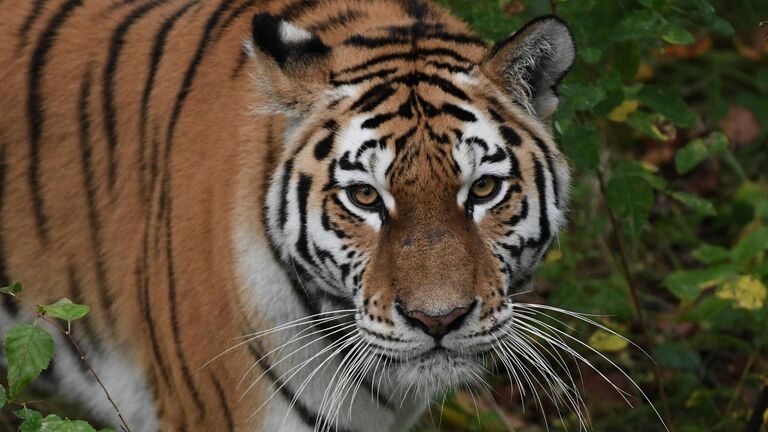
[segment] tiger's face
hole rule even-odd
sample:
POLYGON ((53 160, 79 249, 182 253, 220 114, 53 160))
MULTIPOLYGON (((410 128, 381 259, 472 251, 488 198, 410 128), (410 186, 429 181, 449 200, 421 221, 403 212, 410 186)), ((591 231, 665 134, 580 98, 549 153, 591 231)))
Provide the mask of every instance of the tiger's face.
POLYGON ((255 17, 253 53, 266 63, 262 71, 272 96, 263 104, 273 110, 278 106, 291 118, 280 160, 272 175, 264 210, 270 239, 286 270, 301 284, 318 310, 353 309, 356 330, 395 380, 431 392, 464 383, 483 373, 483 357, 493 352, 511 319, 513 295, 529 288, 533 274, 563 222, 569 181, 568 167, 544 126, 558 103, 554 88, 573 61, 573 46, 567 27, 553 18, 535 21, 491 49, 467 33, 440 26, 387 26, 329 45, 307 31, 266 14, 255 17), (281 39, 278 47, 270 37, 281 39))

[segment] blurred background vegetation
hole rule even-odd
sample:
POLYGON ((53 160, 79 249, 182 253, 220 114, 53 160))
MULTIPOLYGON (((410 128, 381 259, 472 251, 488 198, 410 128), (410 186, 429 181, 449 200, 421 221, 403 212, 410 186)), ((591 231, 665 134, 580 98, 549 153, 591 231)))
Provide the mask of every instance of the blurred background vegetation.
MULTIPOLYGON (((548 304, 581 312, 599 314, 598 320, 638 343, 655 361, 616 336, 566 318, 560 327, 610 358, 639 384, 675 432, 757 431, 768 422, 768 311, 766 304, 768 229, 768 22, 768 0, 439 0, 492 43, 536 16, 555 13, 570 24, 578 47, 578 61, 560 87, 563 102, 553 124, 555 138, 571 162, 575 177, 569 225, 538 275, 535 291, 523 301, 548 304)), ((423 430, 462 431, 504 431, 579 430, 577 419, 544 400, 544 414, 530 394, 522 398, 515 387, 500 379, 489 394, 460 392, 437 404, 423 422, 423 430)), ((581 365, 581 386, 595 431, 663 431, 664 427, 637 390, 614 368, 595 353, 583 352, 609 379, 631 394, 632 408, 596 373, 581 365)))

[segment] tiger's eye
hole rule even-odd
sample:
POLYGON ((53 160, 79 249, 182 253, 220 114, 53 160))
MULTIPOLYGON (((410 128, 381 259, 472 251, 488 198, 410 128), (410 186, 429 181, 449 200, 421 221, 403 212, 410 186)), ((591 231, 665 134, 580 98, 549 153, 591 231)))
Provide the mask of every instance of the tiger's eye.
POLYGON ((498 180, 491 176, 483 176, 477 180, 472 184, 471 191, 472 196, 476 199, 480 199, 480 200, 489 198, 496 192, 498 184, 498 180))
POLYGON ((380 196, 376 189, 369 185, 363 184, 355 185, 348 189, 349 195, 354 203, 362 207, 373 207, 379 202, 380 196))

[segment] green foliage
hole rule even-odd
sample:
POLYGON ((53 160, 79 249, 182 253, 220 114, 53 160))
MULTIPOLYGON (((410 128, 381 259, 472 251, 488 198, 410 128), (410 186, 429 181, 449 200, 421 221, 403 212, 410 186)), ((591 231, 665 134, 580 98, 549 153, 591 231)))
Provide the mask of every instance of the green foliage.
MULTIPOLYGON (((19 432, 96 432, 96 430, 85 421, 64 419, 52 414, 44 417, 40 412, 27 408, 25 403, 19 401, 19 397, 27 386, 47 368, 54 355, 54 342, 50 333, 39 326, 37 320, 32 324, 15 324, 4 336, 4 349, 8 372, 7 374, 8 392, 0 384, 0 409, 4 408, 8 403, 21 404, 23 408, 13 412, 20 421, 19 432)), ((36 311, 41 318, 46 316, 63 320, 68 324, 67 333, 71 322, 84 317, 90 311, 87 306, 75 304, 67 299, 62 299, 50 305, 38 305, 36 311)), ((16 297, 22 290, 22 286, 17 281, 10 286, 0 288, 0 294, 16 297)), ((112 429, 104 429, 100 432, 110 432, 112 429)))
POLYGON ((4 346, 8 367, 8 373, 9 395, 10 399, 15 399, 27 385, 47 367, 54 354, 54 346, 53 339, 47 331, 35 325, 17 324, 5 334, 4 346))
MULTIPOLYGON (((22 419, 22 423, 19 428, 20 432, 97 432, 97 430, 84 421, 80 420, 76 420, 62 419, 58 416, 52 414, 44 417, 42 414, 34 410, 25 408, 15 413, 18 418, 22 419)), ((98 432, 112 432, 112 429, 102 429, 98 432)))
MULTIPOLYGON (((758 21, 768 19, 768 3, 761 0, 529 0, 439 0, 491 42, 499 40, 535 16, 554 13, 570 24, 578 49, 577 62, 559 88, 562 101, 552 125, 553 134, 575 171, 569 225, 537 277, 536 299, 562 308, 608 316, 602 323, 617 328, 652 355, 667 397, 662 399, 650 359, 582 323, 565 320, 563 329, 604 352, 639 383, 659 410, 669 413, 670 427, 677 432, 741 430, 755 403, 755 396, 768 380, 768 288, 768 28, 758 31, 758 21), (633 291, 645 319, 640 322, 633 291)), ((595 430, 647 431, 663 429, 648 404, 632 408, 606 397, 601 386, 585 376, 584 390, 595 430)), ((520 431, 542 430, 543 421, 529 397, 499 393, 495 400, 520 431)), ((545 405, 550 430, 578 429, 573 419, 545 405)), ((475 409, 458 398, 445 405, 471 412, 475 409)), ((463 425, 451 424, 449 430, 476 430, 467 419, 463 425)), ((481 402, 480 414, 499 411, 481 402)), ((612 368, 603 362, 599 368, 610 375, 612 368)), ((593 353, 584 355, 599 362, 593 353)))
POLYGON ((86 316, 90 310, 89 306, 76 304, 72 303, 69 299, 64 298, 50 305, 40 307, 41 312, 49 316, 63 320, 69 323, 75 320, 80 319, 86 316))

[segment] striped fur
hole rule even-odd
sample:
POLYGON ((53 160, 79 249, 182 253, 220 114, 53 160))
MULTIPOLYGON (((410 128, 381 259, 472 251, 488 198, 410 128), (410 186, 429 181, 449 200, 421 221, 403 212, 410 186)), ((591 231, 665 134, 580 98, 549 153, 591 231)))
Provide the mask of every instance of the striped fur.
MULTIPOLYGON (((134 430, 397 431, 411 427, 434 393, 475 380, 484 370, 483 359, 511 314, 511 295, 530 286, 532 274, 564 220, 569 180, 567 165, 545 127, 558 101, 554 88, 573 61, 573 46, 565 26, 554 18, 538 20, 491 49, 446 11, 420 0, 5 0, 0 9, 0 282, 23 281, 29 301, 43 303, 63 296, 93 306, 92 314, 74 329, 134 430), (466 311, 460 325, 438 339, 414 325, 410 312, 442 317, 452 310, 466 311), (382 196, 375 212, 355 205, 347 190, 358 183, 372 186, 382 196), (469 198, 473 183, 484 175, 499 179, 499 190, 484 203, 469 198), (249 335, 303 319, 302 323, 255 338, 249 335)), ((115 423, 117 418, 64 348, 49 379, 104 421, 115 423)), ((24 318, 12 302, 2 302, 0 328, 24 318)))

